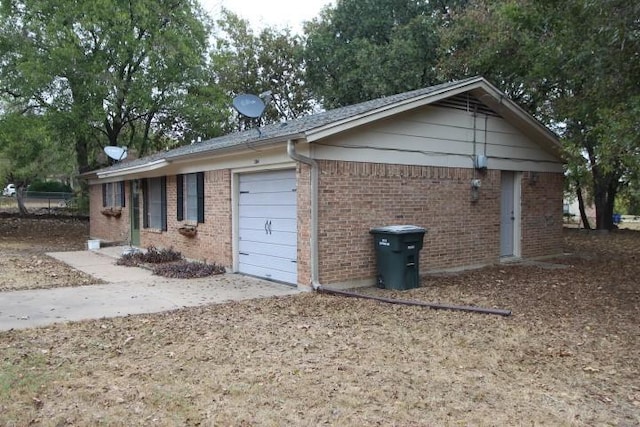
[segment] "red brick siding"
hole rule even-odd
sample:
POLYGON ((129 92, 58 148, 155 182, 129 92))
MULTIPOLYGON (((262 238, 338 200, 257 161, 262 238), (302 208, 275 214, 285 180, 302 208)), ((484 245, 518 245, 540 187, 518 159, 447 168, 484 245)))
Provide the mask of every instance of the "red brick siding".
POLYGON ((538 173, 524 172, 522 182, 522 257, 528 258, 559 254, 562 250, 563 175, 556 173, 538 173))
POLYGON ((107 216, 102 214, 102 184, 91 185, 89 189, 90 193, 90 237, 110 242, 123 242, 128 243, 130 234, 130 211, 129 207, 130 199, 130 187, 128 182, 125 182, 125 196, 126 206, 122 208, 120 217, 107 216))
MULTIPOLYGON (((151 245, 161 248, 172 248, 180 252, 187 258, 221 264, 230 268, 232 261, 231 182, 231 174, 229 170, 205 171, 204 184, 205 222, 197 225, 197 234, 193 237, 187 237, 180 234, 178 230, 182 225, 193 223, 188 221, 177 221, 176 190, 176 176, 167 176, 167 232, 141 228, 141 246, 146 247, 151 245)), ((145 197, 141 197, 142 203, 145 197)))
MULTIPOLYGON (((500 234, 500 171, 492 170, 480 173, 472 169, 375 164, 332 161, 321 161, 321 170, 319 199, 320 219, 319 243, 320 247, 320 283, 333 283, 375 277, 375 265, 373 239, 368 231, 373 227, 397 224, 411 224, 427 228, 420 262, 422 271, 471 266, 496 262, 499 258, 500 234), (481 179, 480 198, 472 202, 470 182, 473 178, 481 179)), ((523 246, 523 253, 537 255, 547 251, 555 252, 556 243, 561 237, 561 228, 534 228, 527 222, 527 234, 523 246)), ((553 203, 562 197, 561 187, 557 187, 558 174, 548 174, 540 180, 540 191, 553 193, 543 203, 545 212, 550 216, 553 203), (551 185, 547 189, 547 180, 551 185)), ((562 214, 560 202, 556 220, 561 223, 562 214)), ((522 215, 528 220, 533 214, 522 215)), ((530 207, 523 205, 523 212, 530 207)))
POLYGON ((310 172, 311 168, 307 165, 299 163, 297 169, 297 235, 297 267, 298 283, 307 286, 311 286, 311 182, 310 172))
MULTIPOLYGON (((477 172, 472 169, 410 166, 331 161, 320 161, 319 220, 319 260, 320 282, 326 284, 372 278, 375 274, 375 256, 370 228, 394 224, 411 224, 427 228, 420 262, 422 271, 435 270, 493 263, 499 260, 500 232, 500 171, 477 172), (481 179, 480 198, 472 202, 470 183, 473 178, 481 179)), ((227 170, 205 172, 205 224, 199 224, 197 236, 191 238, 180 235, 177 230, 183 223, 176 220, 176 177, 167 177, 167 212, 168 232, 141 228, 141 246, 173 247, 187 257, 232 266, 232 237, 231 172, 227 170)), ((522 178, 522 256, 528 258, 560 253, 562 240, 562 174, 538 173, 536 182, 532 183, 532 174, 525 172, 522 178)), ((309 166, 300 163, 297 168, 298 283, 309 286, 311 279, 311 183, 309 166)), ((101 185, 92 185, 91 190, 91 237, 112 241, 129 241, 129 185, 126 185, 127 206, 119 219, 101 215, 102 204, 101 185)))

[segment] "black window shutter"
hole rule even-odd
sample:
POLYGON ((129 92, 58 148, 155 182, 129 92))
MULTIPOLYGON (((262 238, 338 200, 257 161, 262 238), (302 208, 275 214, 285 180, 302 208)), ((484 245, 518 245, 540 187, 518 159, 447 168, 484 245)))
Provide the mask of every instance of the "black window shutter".
POLYGON ((142 179, 143 204, 143 228, 149 228, 149 218, 148 214, 149 210, 149 193, 148 188, 149 188, 147 179, 142 179))
POLYGON ((121 204, 120 205, 121 207, 125 207, 126 206, 125 203, 126 199, 125 194, 125 183, 126 182, 122 181, 119 183, 120 187, 120 191, 121 197, 120 195, 121 201, 120 199, 121 204))
POLYGON ((102 184, 102 206, 105 207, 107 206, 107 184, 102 184))
POLYGON ((160 180, 161 186, 161 214, 162 230, 165 231, 168 229, 167 220, 167 205, 166 182, 166 176, 162 176, 160 180))
POLYGON ((204 194, 204 172, 198 172, 196 178, 197 176, 197 223, 205 223, 204 194))
POLYGON ((176 196, 177 210, 177 221, 182 221, 184 218, 184 177, 182 174, 176 175, 176 192, 177 198, 176 196))

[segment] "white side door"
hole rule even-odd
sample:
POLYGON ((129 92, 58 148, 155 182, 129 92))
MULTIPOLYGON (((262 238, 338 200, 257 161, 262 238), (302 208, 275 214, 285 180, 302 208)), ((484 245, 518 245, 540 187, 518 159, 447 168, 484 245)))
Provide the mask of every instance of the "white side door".
POLYGON ((500 256, 504 258, 515 257, 521 257, 520 249, 521 225, 520 216, 521 214, 520 197, 521 174, 516 172, 506 171, 501 171, 501 210, 500 233, 500 256))

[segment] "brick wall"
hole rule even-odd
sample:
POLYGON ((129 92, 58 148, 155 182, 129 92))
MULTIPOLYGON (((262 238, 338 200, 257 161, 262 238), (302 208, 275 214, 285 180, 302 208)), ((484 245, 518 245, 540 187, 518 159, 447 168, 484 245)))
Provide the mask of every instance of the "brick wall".
POLYGON ((177 221, 176 190, 176 176, 167 176, 167 232, 141 228, 141 246, 146 247, 151 245, 161 248, 172 248, 182 253, 185 257, 196 260, 219 263, 229 268, 232 264, 232 231, 231 208, 231 174, 229 170, 205 171, 204 186, 205 222, 197 225, 197 234, 193 237, 184 236, 177 231, 182 225, 194 223, 187 221, 177 221))
MULTIPOLYGON (((320 282, 327 284, 374 278, 375 274, 375 256, 370 228, 395 224, 411 224, 427 228, 420 262, 421 272, 494 263, 499 260, 500 232, 500 171, 477 172, 472 169, 379 164, 331 161, 320 161, 319 220, 319 258, 320 282), (478 201, 472 201, 470 181, 477 177, 482 181, 478 201)), ((205 223, 199 225, 196 237, 185 237, 176 230, 186 222, 176 220, 176 176, 167 177, 167 214, 168 232, 141 228, 141 246, 172 247, 189 258, 219 263, 228 267, 232 264, 232 231, 231 172, 227 170, 205 172, 205 223)), ((559 254, 562 247, 562 174, 544 173, 533 174, 525 172, 522 178, 522 255, 526 258, 559 254)), ((309 286, 311 279, 310 252, 311 189, 309 165, 297 164, 298 283, 309 286)), ((101 215, 102 204, 101 185, 91 185, 91 237, 112 241, 129 241, 129 207, 124 208, 120 219, 101 215)), ((129 201, 130 186, 126 185, 127 205, 129 201)))
POLYGON ((298 162, 296 173, 297 173, 297 239, 297 271, 298 283, 307 286, 311 286, 311 185, 310 166, 298 162))
MULTIPOLYGON (((427 228, 420 263, 422 271, 474 266, 497 262, 499 258, 500 240, 500 171, 477 172, 472 169, 375 164, 332 161, 321 161, 320 202, 320 282, 329 284, 375 277, 375 256, 372 236, 368 233, 372 227, 399 224, 410 224, 427 228), (477 177, 482 181, 478 201, 471 201, 470 181, 477 177)), ((523 254, 528 257, 557 252, 557 245, 561 238, 561 227, 539 228, 538 212, 544 211, 546 216, 556 213, 554 221, 562 225, 561 180, 556 174, 541 174, 539 184, 523 191, 523 220, 523 254), (543 202, 535 204, 536 212, 528 212, 532 201, 541 198, 544 193, 543 202)))
POLYGON ((528 258, 560 254, 562 250, 563 188, 563 175, 555 173, 540 173, 524 172, 522 182, 522 257, 528 258))
POLYGON ((91 185, 89 189, 90 193, 90 233, 91 238, 99 239, 110 242, 128 242, 130 233, 130 211, 129 207, 130 197, 130 187, 128 181, 125 186, 125 196, 126 206, 122 208, 120 217, 107 216, 100 213, 103 209, 102 202, 102 184, 91 185))

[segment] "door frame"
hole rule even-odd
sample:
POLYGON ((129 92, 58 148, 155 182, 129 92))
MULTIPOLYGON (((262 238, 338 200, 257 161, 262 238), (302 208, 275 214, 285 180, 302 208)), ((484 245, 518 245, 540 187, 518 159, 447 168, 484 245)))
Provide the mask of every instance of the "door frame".
POLYGON ((140 246, 140 187, 141 185, 140 180, 135 179, 130 181, 129 190, 130 188, 130 195, 129 199, 130 213, 130 246, 140 246), (135 214, 136 208, 138 212, 137 218, 135 214), (137 228, 135 227, 137 223, 137 228))
POLYGON ((522 193, 521 189, 522 181, 522 172, 512 171, 507 171, 503 170, 501 173, 501 186, 500 223, 499 248, 499 255, 502 260, 521 259, 522 218, 522 193), (508 176, 511 176, 513 187, 513 192, 512 197, 513 203, 512 207, 513 217, 512 250, 512 254, 502 255, 503 250, 502 243, 502 228, 503 208, 502 203, 503 179, 508 176))

